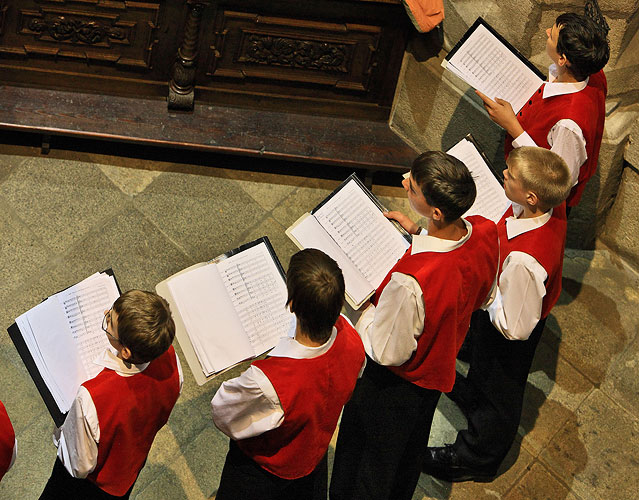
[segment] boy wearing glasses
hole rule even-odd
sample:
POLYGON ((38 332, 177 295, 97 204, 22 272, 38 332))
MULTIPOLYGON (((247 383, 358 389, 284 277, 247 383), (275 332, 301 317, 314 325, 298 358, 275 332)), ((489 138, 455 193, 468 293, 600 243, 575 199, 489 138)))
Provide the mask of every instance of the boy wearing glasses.
POLYGON ((52 474, 40 498, 45 499, 127 499, 144 464, 156 434, 167 421, 180 393, 183 380, 180 363, 171 344, 175 334, 175 327, 167 301, 154 293, 131 289, 116 300, 111 310, 106 311, 102 326, 112 346, 93 362, 105 367, 98 375, 82 384, 62 427, 55 432, 54 442, 59 450, 52 474))

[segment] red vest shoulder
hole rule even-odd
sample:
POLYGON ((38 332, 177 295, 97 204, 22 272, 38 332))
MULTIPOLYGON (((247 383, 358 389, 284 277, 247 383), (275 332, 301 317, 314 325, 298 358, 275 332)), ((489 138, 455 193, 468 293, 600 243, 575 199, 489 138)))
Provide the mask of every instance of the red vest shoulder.
POLYGON ((311 474, 327 450, 343 406, 350 398, 365 356, 361 339, 349 322, 340 316, 336 324, 337 334, 333 344, 327 352, 314 358, 300 359, 273 357, 252 363, 261 369, 271 382, 278 396, 284 415, 284 422, 277 428, 255 437, 238 441, 238 446, 262 467, 273 474, 286 479, 296 479, 311 474))

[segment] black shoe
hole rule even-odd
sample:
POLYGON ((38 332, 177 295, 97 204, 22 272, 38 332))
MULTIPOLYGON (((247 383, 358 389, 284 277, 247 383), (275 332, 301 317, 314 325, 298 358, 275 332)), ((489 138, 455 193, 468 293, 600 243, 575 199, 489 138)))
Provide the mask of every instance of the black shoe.
POLYGON ((443 447, 428 447, 422 466, 422 471, 438 479, 453 482, 473 481, 478 482, 489 482, 493 480, 496 474, 495 470, 482 468, 473 467, 463 464, 452 444, 449 444, 443 447))

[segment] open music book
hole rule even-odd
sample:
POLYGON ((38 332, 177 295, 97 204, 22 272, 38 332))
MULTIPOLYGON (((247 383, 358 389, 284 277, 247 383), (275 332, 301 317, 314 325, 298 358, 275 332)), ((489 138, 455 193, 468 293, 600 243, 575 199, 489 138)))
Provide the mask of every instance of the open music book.
POLYGON ((285 232, 299 248, 316 248, 323 251, 337 262, 343 272, 346 286, 346 300, 354 309, 358 309, 374 292, 389 271, 402 256, 411 243, 411 236, 398 225, 393 223, 383 215, 384 207, 353 173, 328 197, 309 213, 304 214, 285 232))
POLYGON ((94 274, 79 283, 53 295, 17 318, 8 331, 56 424, 61 426, 81 384, 97 375, 103 368, 92 362, 111 344, 101 327, 105 309, 109 309, 121 293, 111 270, 94 274))
POLYGON ((497 223, 511 203, 505 194, 503 187, 503 177, 501 173, 495 170, 471 134, 469 134, 446 152, 462 161, 471 173, 475 181, 477 193, 475 201, 471 208, 463 216, 481 215, 497 223))
POLYGON ((516 114, 545 80, 545 76, 529 61, 524 57, 483 19, 479 17, 450 52, 442 62, 442 66, 454 73, 474 88, 480 91, 493 100, 497 97, 508 101, 516 114))
POLYGON ((294 323, 294 317, 286 308, 287 292, 284 271, 267 237, 263 237, 224 254, 206 263, 196 264, 166 279, 156 286, 156 292, 169 302, 176 325, 176 335, 197 383, 201 385, 214 376, 237 363, 258 356, 274 347, 282 336, 286 336, 294 323))

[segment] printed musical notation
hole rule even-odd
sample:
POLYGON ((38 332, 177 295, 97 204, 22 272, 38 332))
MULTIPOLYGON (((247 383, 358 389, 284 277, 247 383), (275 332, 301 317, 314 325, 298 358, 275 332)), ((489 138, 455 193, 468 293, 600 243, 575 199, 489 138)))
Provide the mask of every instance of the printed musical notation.
POLYGON ((542 79, 492 33, 485 26, 480 24, 457 50, 446 64, 446 68, 456 74, 470 85, 479 90, 491 99, 500 98, 509 102, 515 112, 519 111, 530 97, 543 83, 542 79))
POLYGON ((104 311, 110 308, 113 301, 106 286, 94 286, 76 287, 68 293, 63 292, 61 299, 66 317, 71 331, 72 336, 75 341, 82 364, 89 378, 94 377, 102 368, 92 362, 109 344, 107 337, 101 329, 104 311))
POLYGON ((217 263, 217 266, 234 308, 247 335, 251 344, 258 354, 273 346, 273 341, 278 339, 285 334, 290 324, 290 314, 286 307, 287 292, 283 281, 273 264, 273 260, 267 254, 258 252, 260 248, 256 247, 255 251, 249 250, 217 263))
POLYGON ((344 251, 353 264, 374 288, 380 284, 388 271, 403 254, 407 246, 405 241, 401 235, 389 222, 355 182, 350 182, 314 214, 316 218, 323 228, 344 251))

